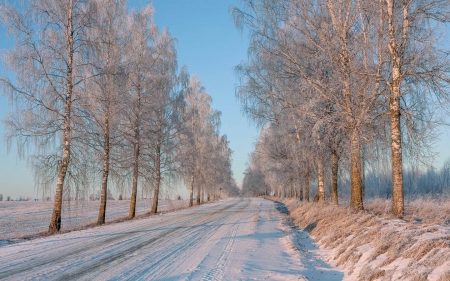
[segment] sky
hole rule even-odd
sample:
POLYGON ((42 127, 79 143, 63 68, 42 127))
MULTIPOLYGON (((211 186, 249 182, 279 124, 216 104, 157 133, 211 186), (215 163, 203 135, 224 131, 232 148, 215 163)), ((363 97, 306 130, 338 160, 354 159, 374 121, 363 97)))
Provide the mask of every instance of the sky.
MULTIPOLYGON (((191 74, 197 74, 206 90, 211 95, 213 102, 212 107, 222 112, 221 121, 221 134, 226 134, 230 142, 229 146, 234 151, 232 167, 235 178, 240 185, 242 180, 249 154, 253 149, 253 143, 257 140, 258 130, 242 115, 240 103, 235 99, 235 90, 238 82, 233 70, 234 66, 247 59, 248 38, 244 35, 234 26, 229 10, 230 6, 240 6, 239 0, 153 0, 153 5, 155 9, 155 23, 161 28, 166 27, 177 41, 178 62, 179 66, 187 65, 191 74)), ((5 142, 3 125, 0 125, 0 194, 14 198, 21 196, 39 197, 35 188, 31 170, 27 168, 26 161, 17 159, 16 152, 13 146, 8 155, 5 142)), ((435 144, 437 155, 435 166, 440 167, 444 161, 450 157, 450 129, 441 129, 441 138, 435 144)), ((0 26, 0 49, 10 48, 13 43, 7 38, 5 28, 0 26)), ((8 109, 8 103, 6 97, 0 95, 0 119, 3 119, 8 109)), ((144 7, 151 1, 136 0, 130 0, 128 5, 132 8, 144 7)), ((7 75, 2 69, 1 75, 7 75)))
MULTIPOLYGON (((242 182, 248 156, 258 135, 257 129, 249 123, 247 118, 241 114, 241 107, 235 96, 237 80, 232 67, 247 59, 248 38, 235 28, 229 10, 229 6, 239 6, 239 0, 152 0, 155 11, 155 22, 161 30, 165 26, 177 40, 178 63, 180 68, 184 65, 188 67, 190 74, 196 74, 211 97, 213 101, 212 105, 213 109, 221 111, 221 134, 226 134, 229 141, 230 148, 234 151, 232 167, 234 176, 238 183, 242 182)), ((34 182, 32 172, 27 166, 26 161, 17 159, 16 151, 13 147, 8 155, 4 137, 4 128, 0 123, 0 194, 14 198, 21 196, 40 197, 34 187, 34 182)), ((3 25, 0 29, 0 49, 11 48, 13 44, 6 34, 6 30, 3 25)), ((8 109, 8 102, 6 97, 0 95, 0 119, 3 120, 8 109)), ((151 3, 151 1, 135 0, 129 0, 129 7, 134 8, 139 8, 151 3)), ((0 76, 6 74, 1 66, 0 76)))

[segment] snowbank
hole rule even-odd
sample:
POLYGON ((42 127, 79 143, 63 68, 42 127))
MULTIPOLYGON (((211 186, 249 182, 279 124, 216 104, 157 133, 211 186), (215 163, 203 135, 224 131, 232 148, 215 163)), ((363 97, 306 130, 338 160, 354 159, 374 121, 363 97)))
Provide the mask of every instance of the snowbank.
MULTIPOLYGON (((450 280, 450 249, 449 245, 450 229, 449 225, 438 225, 430 223, 423 223, 423 220, 415 219, 409 221, 384 217, 378 212, 353 212, 349 208, 330 205, 326 204, 322 205, 315 203, 303 203, 293 200, 284 200, 296 225, 307 232, 322 249, 321 254, 326 261, 344 271, 345 275, 344 280, 433 280, 446 281, 450 280)), ((435 214, 436 217, 442 217, 442 214, 435 214)), ((433 213, 428 216, 433 217, 433 213)))

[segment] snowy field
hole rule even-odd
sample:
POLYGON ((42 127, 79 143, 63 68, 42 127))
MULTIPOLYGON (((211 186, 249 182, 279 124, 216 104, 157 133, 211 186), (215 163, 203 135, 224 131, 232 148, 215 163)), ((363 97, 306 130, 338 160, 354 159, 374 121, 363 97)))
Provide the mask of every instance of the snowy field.
MULTIPOLYGON (((11 243, 15 239, 36 234, 40 232, 47 231, 53 208, 53 202, 15 201, 4 202, 4 201, 0 203, 0 246, 11 243)), ((73 201, 71 202, 63 202, 62 225, 62 231, 74 230, 91 223, 95 223, 97 219, 100 201, 73 201)), ((124 217, 128 215, 130 202, 129 200, 111 200, 107 202, 106 218, 106 222, 124 217)), ((182 206, 187 205, 187 201, 170 200, 161 200, 159 206, 159 211, 165 211, 182 206)), ((149 212, 151 207, 151 201, 142 199, 137 201, 136 214, 141 215, 149 212)))
POLYGON ((258 198, 235 198, 155 216, 41 238, 2 247, 0 253, 0 279, 13 280, 137 280, 327 280, 343 280, 344 274, 318 258, 317 248, 307 234, 291 227, 287 215, 278 211, 274 202, 258 198))

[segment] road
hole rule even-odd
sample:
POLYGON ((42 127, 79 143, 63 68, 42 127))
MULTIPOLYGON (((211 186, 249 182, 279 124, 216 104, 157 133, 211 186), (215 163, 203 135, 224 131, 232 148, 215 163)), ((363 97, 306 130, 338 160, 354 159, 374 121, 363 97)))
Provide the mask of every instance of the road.
POLYGON ((285 222, 285 215, 278 211, 274 202, 258 198, 234 198, 166 214, 47 237, 7 246, 0 248, 0 280, 195 280, 342 280, 342 273, 332 268, 314 254, 315 247, 309 237, 304 233, 290 227, 285 222))

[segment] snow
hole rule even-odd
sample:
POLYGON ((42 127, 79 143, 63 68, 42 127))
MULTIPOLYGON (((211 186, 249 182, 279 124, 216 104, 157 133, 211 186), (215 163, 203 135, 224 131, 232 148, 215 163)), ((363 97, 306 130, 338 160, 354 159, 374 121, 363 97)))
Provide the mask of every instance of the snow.
POLYGON ((318 248, 307 234, 294 227, 286 215, 279 212, 274 202, 258 198, 234 198, 160 215, 41 238, 2 247, 0 253, 0 279, 21 280, 45 280, 62 279, 85 280, 225 280, 342 280, 343 274, 319 258, 318 248))
MULTIPOLYGON (((0 246, 8 244, 12 242, 19 241, 18 237, 31 236, 43 231, 47 231, 53 208, 53 202, 17 201, 0 201, 0 246)), ((97 220, 100 202, 98 201, 70 201, 72 202, 63 201, 62 224, 62 231, 68 231, 77 229, 88 224, 95 223, 97 220)), ((107 200, 106 222, 127 216, 128 215, 130 200, 107 200)), ((187 201, 171 200, 161 200, 158 208, 164 212, 172 208, 187 205, 187 201)), ((151 200, 137 199, 136 214, 139 215, 144 214, 149 212, 151 207, 151 200)))

